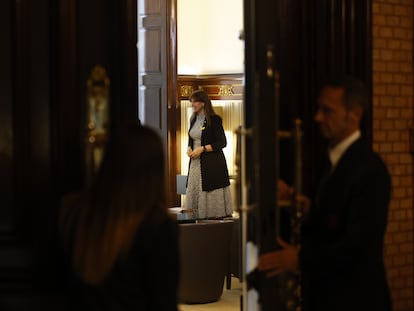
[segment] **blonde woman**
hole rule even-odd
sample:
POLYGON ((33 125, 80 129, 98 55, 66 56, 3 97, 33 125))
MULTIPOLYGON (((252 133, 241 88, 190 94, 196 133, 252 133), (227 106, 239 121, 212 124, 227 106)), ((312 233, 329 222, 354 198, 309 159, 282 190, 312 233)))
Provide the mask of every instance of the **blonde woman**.
POLYGON ((95 182, 90 190, 65 202, 62 212, 60 225, 65 247, 73 274, 70 295, 68 300, 72 310, 142 310, 177 311, 178 256, 177 225, 168 215, 167 210, 163 148, 160 137, 151 129, 139 126, 131 126, 116 133, 108 144, 100 170, 95 182))

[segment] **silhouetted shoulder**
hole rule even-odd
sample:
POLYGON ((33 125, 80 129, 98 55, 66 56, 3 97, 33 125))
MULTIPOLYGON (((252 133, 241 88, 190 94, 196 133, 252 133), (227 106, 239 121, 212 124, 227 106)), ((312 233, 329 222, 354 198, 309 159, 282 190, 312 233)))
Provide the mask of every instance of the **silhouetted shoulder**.
POLYGON ((217 122, 222 123, 222 119, 221 116, 220 116, 216 114, 211 116, 211 121, 213 122, 217 122))
POLYGON ((76 212, 80 207, 81 201, 84 194, 80 192, 74 192, 76 193, 71 193, 64 196, 63 197, 61 201, 60 207, 59 218, 59 224, 61 231, 66 225, 70 224, 73 219, 73 217, 76 217, 76 212))

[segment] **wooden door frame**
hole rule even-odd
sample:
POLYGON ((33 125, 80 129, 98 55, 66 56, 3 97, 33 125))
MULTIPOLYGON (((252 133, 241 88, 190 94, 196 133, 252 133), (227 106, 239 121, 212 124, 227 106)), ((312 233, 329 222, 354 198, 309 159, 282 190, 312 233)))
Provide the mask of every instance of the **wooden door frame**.
POLYGON ((169 199, 170 197, 169 207, 178 206, 180 205, 180 199, 176 192, 177 185, 176 181, 178 157, 177 138, 177 114, 179 114, 179 96, 177 90, 178 79, 177 66, 177 0, 167 0, 167 15, 168 19, 167 26, 167 34, 170 40, 167 40, 167 132, 167 148, 166 152, 167 162, 167 181, 168 185, 167 189, 169 199))
MULTIPOLYGON (((267 110, 269 114, 273 112, 271 107, 275 99, 270 95, 262 97, 268 87, 264 71, 266 67, 266 45, 273 45, 277 47, 275 60, 277 68, 280 72, 280 96, 281 112, 286 111, 286 118, 303 117, 305 129, 304 136, 306 154, 304 174, 310 189, 312 184, 311 177, 316 175, 318 160, 325 149, 313 120, 319 84, 322 80, 335 73, 345 73, 360 78, 370 89, 372 82, 372 74, 371 13, 372 1, 340 0, 325 0, 298 2, 286 0, 274 1, 272 6, 269 1, 245 0, 246 68, 246 117, 246 127, 253 127, 253 132, 260 132, 266 135, 266 129, 260 123, 267 119, 261 109, 267 110), (267 42, 266 31, 275 31, 265 24, 271 18, 278 21, 277 27, 279 32, 274 34, 274 41, 267 42), (270 9, 274 17, 268 16, 270 9)), ((278 225, 271 224, 269 220, 274 219, 274 213, 269 192, 276 192, 276 184, 271 173, 265 170, 258 172, 257 176, 247 168, 247 172, 251 175, 253 198, 249 203, 257 207, 255 236, 251 237, 258 243, 260 253, 272 247, 270 234, 278 225), (273 189, 264 190, 269 182, 275 184, 273 189), (268 173, 270 178, 263 178, 268 173)), ((261 154, 262 152, 273 153, 271 140, 260 141, 261 135, 248 146, 251 153, 246 161, 255 166, 255 170, 260 170, 260 164, 276 160, 261 154)), ((271 281, 259 279, 262 310, 270 310, 275 308, 274 285, 271 281)), ((372 136, 372 112, 370 108, 363 126, 363 133, 369 140, 372 136)), ((273 170, 273 165, 269 165, 269 170, 273 170)))

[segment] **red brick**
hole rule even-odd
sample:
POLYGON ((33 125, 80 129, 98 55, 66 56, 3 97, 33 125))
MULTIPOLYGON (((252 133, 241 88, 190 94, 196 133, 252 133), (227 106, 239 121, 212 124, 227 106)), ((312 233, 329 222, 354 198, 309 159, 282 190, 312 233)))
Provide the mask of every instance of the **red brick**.
MULTIPOLYGON (((402 266, 406 264, 406 256, 402 255, 397 255, 393 257, 393 265, 396 266, 402 266)), ((405 284, 404 279, 399 278, 400 284, 406 285, 405 284)))
POLYGON ((401 65, 399 62, 395 62, 395 56, 392 61, 386 63, 387 72, 394 73, 400 73, 400 69, 401 65))
POLYGON ((402 84, 407 83, 407 76, 399 73, 395 74, 393 74, 393 82, 395 83, 402 84))
MULTIPOLYGON (((400 243, 409 241, 408 240, 408 234, 405 232, 400 232, 398 233, 393 233, 393 241, 396 243, 400 243)), ((402 257, 398 259, 398 262, 406 262, 406 260, 405 256, 397 256, 398 257, 402 257)), ((394 257, 394 264, 395 262, 396 257, 394 257)))
MULTIPOLYGON (((407 131, 402 131, 400 132, 401 138, 401 140, 404 141, 408 142, 409 140, 409 136, 407 131)), ((407 114, 410 115, 411 115, 411 113, 407 114)), ((410 117, 409 119, 411 119, 410 117)))
MULTIPOLYGON (((401 44, 402 44, 401 40, 388 40, 382 39, 387 42, 386 45, 389 49, 396 50, 401 48, 401 44)), ((377 41, 376 39, 375 41, 377 41)))
POLYGON ((387 109, 386 113, 386 117, 389 119, 392 118, 394 119, 399 117, 400 115, 400 110, 398 109, 387 109))
POLYGON ((392 144, 390 143, 383 143, 379 144, 379 150, 381 153, 386 152, 392 152, 392 144))
POLYGON ((408 119, 409 120, 413 119, 412 118, 413 112, 412 114, 412 109, 400 109, 401 113, 401 117, 404 117, 408 119))
MULTIPOLYGON (((391 234, 387 235, 384 238, 384 244, 387 245, 392 244, 393 242, 393 238, 391 234)), ((387 259, 390 257, 386 257, 385 260, 386 261, 388 261, 392 259, 387 259)))
POLYGON ((397 176, 393 176, 391 177, 392 179, 392 185, 393 187, 397 187, 401 185, 401 177, 397 176))
MULTIPOLYGON (((407 196, 412 197, 413 195, 413 189, 411 188, 407 188, 407 196)), ((410 173, 411 172, 410 167, 412 166, 408 165, 407 166, 407 173, 410 173)))
POLYGON ((400 132, 398 131, 388 131, 386 132, 387 136, 386 135, 387 139, 387 140, 392 141, 400 141, 400 132))
MULTIPOLYGON (((394 222, 389 222, 387 225, 387 232, 391 233, 400 231, 399 230, 399 222, 393 221, 394 222)), ((388 246, 387 249, 390 253, 391 254, 396 253, 392 251, 394 250, 398 250, 398 246, 394 245, 392 246, 388 246)))
POLYGON ((394 106, 399 107, 403 107, 407 105, 407 99, 406 97, 398 96, 393 98, 394 102, 394 106))
POLYGON ((401 44, 401 49, 403 50, 412 51, 413 45, 412 47, 412 42, 410 41, 402 41, 401 44))
POLYGON ((394 13, 394 9, 392 5, 388 4, 384 4, 380 3, 379 6, 379 12, 386 15, 393 15, 394 13))
POLYGON ((377 53, 374 49, 374 51, 373 55, 374 59, 381 59, 383 61, 389 61, 394 59, 393 56, 393 51, 391 50, 379 50, 377 53))
POLYGON ((408 147, 406 143, 393 143, 393 152, 406 152, 408 151, 408 147))
POLYGON ((412 186, 412 176, 402 176, 404 177, 400 177, 401 181, 401 184, 405 186, 406 187, 407 187, 411 188, 412 186))
MULTIPOLYGON (((410 221, 405 221, 400 224, 400 229, 403 231, 408 231, 412 232, 413 228, 412 220, 408 220, 410 221)), ((411 247, 410 253, 412 253, 412 249, 411 247)))
POLYGON ((380 121, 380 126, 382 130, 390 130, 394 129, 394 122, 391 120, 384 119, 380 121))
POLYGON ((385 131, 377 131, 374 133, 375 141, 380 142, 386 141, 387 139, 387 132, 385 131))
POLYGON ((393 81, 393 75, 390 73, 382 73, 380 76, 380 81, 378 82, 381 82, 385 84, 392 83, 393 81))
POLYGON ((394 278, 399 276, 399 269, 395 268, 391 268, 387 270, 387 276, 390 280, 390 278, 394 278))
POLYGON ((373 70, 374 72, 378 72, 385 71, 386 69, 386 63, 378 61, 375 61, 373 64, 373 70))
POLYGON ((400 86, 398 85, 386 85, 386 94, 389 95, 400 95, 401 93, 400 86))
MULTIPOLYGON (((400 201, 402 200, 397 200, 393 199, 392 201, 391 199, 390 206, 389 221, 394 220, 395 220, 394 214, 396 213, 394 212, 400 209, 400 201)), ((395 190, 395 187, 394 188, 395 190)))
POLYGON ((408 73, 412 73, 412 71, 411 64, 407 63, 402 63, 400 66, 400 68, 401 72, 408 73))
POLYGON ((395 15, 402 16, 407 16, 413 11, 408 8, 410 7, 404 6, 400 6, 396 5, 395 7, 394 5, 394 11, 395 15))
POLYGON ((387 95, 387 91, 386 86, 380 85, 378 85, 373 88, 374 95, 387 95))
POLYGON ((373 18, 373 25, 386 25, 387 23, 386 19, 384 15, 374 15, 373 18))
POLYGON ((412 298, 413 296, 413 292, 411 288, 410 289, 406 288, 402 289, 401 292, 400 297, 405 298, 412 298))
MULTIPOLYGON (((385 159, 388 165, 389 164, 399 164, 400 162, 398 154, 395 154, 391 153, 393 154, 388 154, 385 159)), ((393 133, 392 131, 391 133, 393 133)))
POLYGON ((403 95, 412 96, 413 94, 413 86, 403 86, 405 85, 401 86, 401 94, 403 95))
MULTIPOLYGON (((392 33, 393 31, 393 37, 395 38, 404 39, 408 39, 409 37, 409 30, 408 32, 407 28, 400 28, 394 27, 392 33)), ((380 34, 382 34, 381 32, 381 28, 380 30, 380 34)), ((386 35, 386 30, 385 33, 386 35)))
POLYGON ((412 199, 405 199, 401 200, 401 208, 406 209, 411 209, 413 208, 413 204, 412 199))
POLYGON ((412 243, 403 243, 405 244, 401 244, 399 248, 401 253, 405 254, 409 253, 409 254, 413 253, 413 247, 412 243))
MULTIPOLYGON (((406 267, 402 267, 398 269, 398 271, 399 275, 408 277, 412 277, 413 275, 413 267, 409 266, 404 266, 406 267)), ((412 283, 412 278, 410 281, 411 285, 412 283)))
POLYGON ((393 307, 394 311, 413 311, 408 309, 408 302, 406 300, 402 300, 398 299, 393 301, 393 307))
POLYGON ((400 26, 406 28, 410 28, 412 25, 412 20, 408 17, 400 17, 400 26))
MULTIPOLYGON (((400 17, 396 16, 384 16, 384 24, 388 25, 389 26, 396 26, 400 25, 400 17)), ((378 21, 378 22, 382 22, 382 21, 381 17, 378 21)), ((373 17, 378 16, 382 16, 380 15, 376 15, 373 17)))
POLYGON ((396 129, 407 129, 408 127, 407 121, 405 120, 399 119, 401 120, 396 120, 395 119, 393 128, 396 129))
POLYGON ((383 158, 390 172, 392 179, 393 190, 388 219, 387 233, 385 237, 385 259, 394 307, 394 311, 413 311, 413 305, 413 211, 414 207, 413 190, 413 157, 409 152, 409 127, 414 124, 413 51, 413 0, 374 0, 372 4, 373 18, 373 94, 373 133, 374 141, 373 145, 383 158))
POLYGON ((379 98, 380 106, 383 107, 393 107, 393 97, 389 96, 382 96, 379 98))
MULTIPOLYGON (((393 307, 394 311, 408 311, 408 305, 407 301, 398 299, 393 301, 393 307)), ((399 298, 399 294, 397 297, 399 298)))

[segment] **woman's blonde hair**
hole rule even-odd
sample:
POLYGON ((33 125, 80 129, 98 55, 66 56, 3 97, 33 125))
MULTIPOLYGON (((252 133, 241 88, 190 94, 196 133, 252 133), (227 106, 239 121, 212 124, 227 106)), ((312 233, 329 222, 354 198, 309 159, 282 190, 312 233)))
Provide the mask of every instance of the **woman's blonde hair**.
POLYGON ((159 136, 152 129, 136 125, 119 130, 110 140, 106 148, 104 157, 98 175, 91 189, 74 202, 62 212, 61 223, 61 230, 66 247, 72 255, 71 261, 75 271, 88 284, 99 284, 106 278, 113 268, 117 261, 122 259, 127 254, 131 247, 140 224, 149 214, 157 216, 167 215, 167 208, 165 182, 165 166, 162 142, 159 136))

